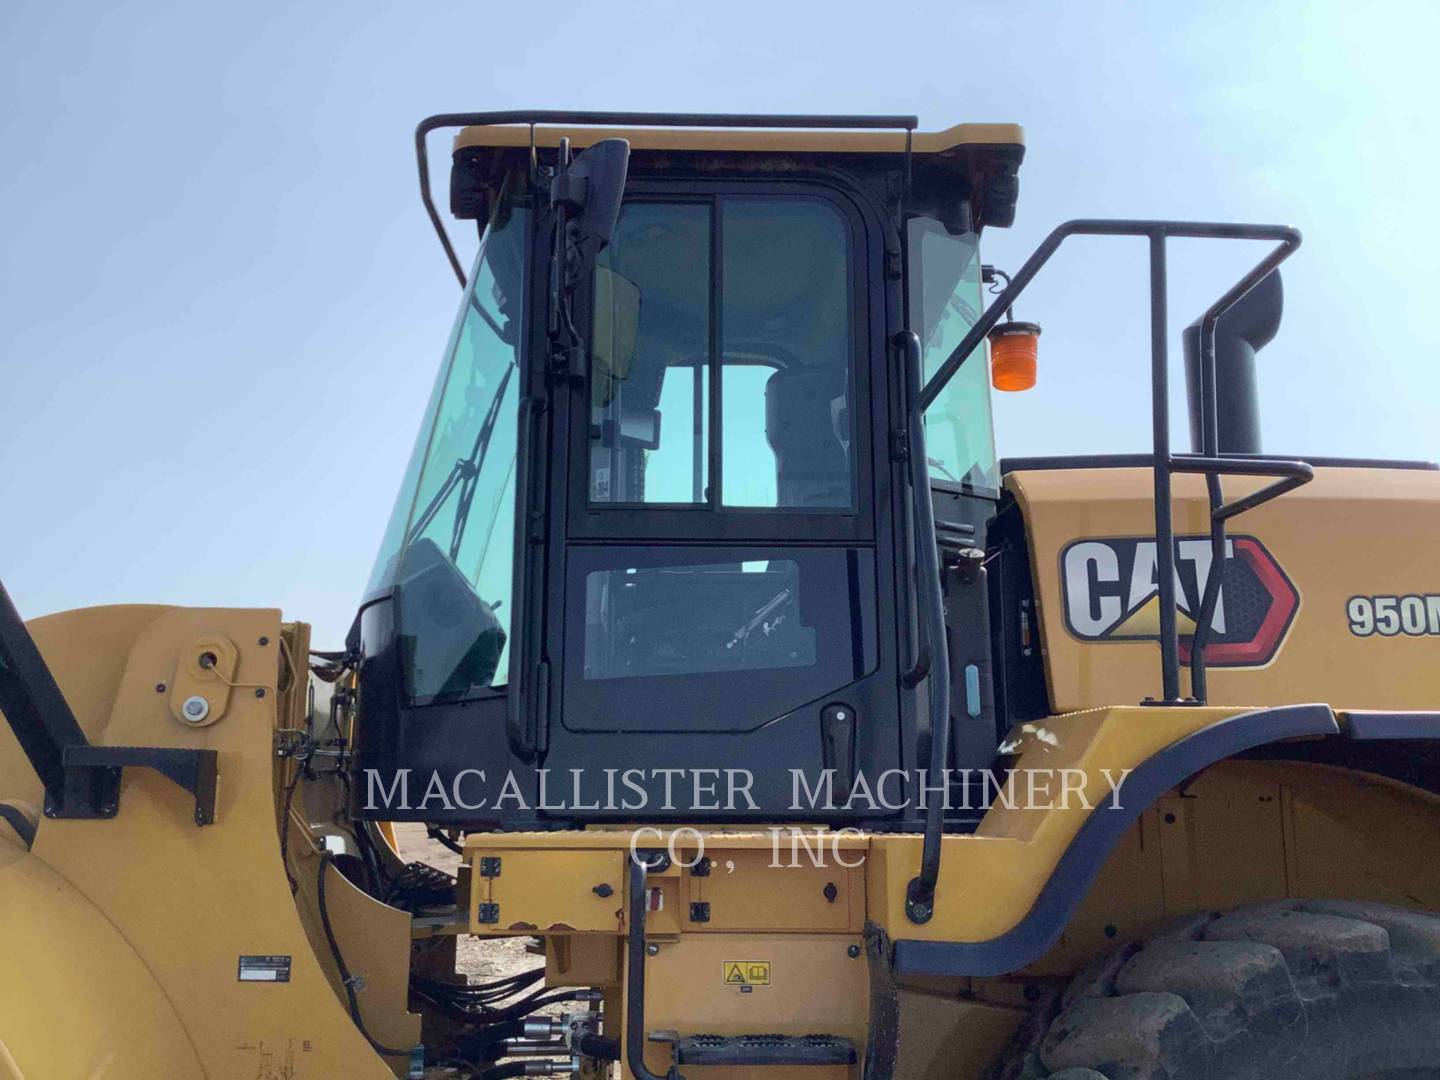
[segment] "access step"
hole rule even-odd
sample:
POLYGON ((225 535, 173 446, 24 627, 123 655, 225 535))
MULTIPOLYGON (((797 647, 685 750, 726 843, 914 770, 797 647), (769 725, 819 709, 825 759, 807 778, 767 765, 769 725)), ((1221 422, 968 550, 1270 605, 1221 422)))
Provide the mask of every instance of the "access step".
POLYGON ((745 1034, 733 1035, 699 1034, 681 1037, 676 1032, 660 1031, 650 1035, 651 1041, 672 1044, 675 1063, 679 1065, 708 1066, 821 1066, 854 1064, 858 1058, 854 1043, 848 1038, 827 1034, 792 1036, 776 1034, 745 1034))

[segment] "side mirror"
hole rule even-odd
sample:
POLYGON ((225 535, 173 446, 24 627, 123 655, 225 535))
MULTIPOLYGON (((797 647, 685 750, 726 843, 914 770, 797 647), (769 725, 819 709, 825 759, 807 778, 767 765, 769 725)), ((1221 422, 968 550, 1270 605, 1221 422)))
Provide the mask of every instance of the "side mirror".
MULTIPOLYGON (((571 379, 582 382, 586 377, 586 361, 572 318, 571 305, 573 291, 610 240, 618 219, 628 170, 629 142, 622 139, 605 139, 570 160, 568 139, 561 139, 558 170, 551 183, 551 202, 556 219, 552 268, 548 333, 564 352, 563 368, 571 379)), ((628 360, 612 353, 610 363, 628 367, 628 360)))
POLYGON ((592 339, 592 368, 595 378, 593 390, 594 403, 603 406, 612 399, 615 383, 628 378, 636 349, 641 303, 640 289, 634 282, 603 264, 595 266, 592 339))
POLYGON ((583 259, 591 259, 608 244, 618 218, 627 175, 630 146, 626 139, 603 139, 579 154, 552 182, 551 202, 564 206, 573 216, 570 220, 573 241, 583 259))

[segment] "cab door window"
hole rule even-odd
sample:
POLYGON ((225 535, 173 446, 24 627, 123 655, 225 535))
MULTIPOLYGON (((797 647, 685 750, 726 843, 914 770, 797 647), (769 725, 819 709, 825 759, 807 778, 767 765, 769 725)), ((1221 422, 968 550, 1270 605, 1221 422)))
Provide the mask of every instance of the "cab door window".
POLYGON ((823 199, 721 196, 698 202, 634 201, 626 204, 611 243, 599 260, 594 289, 591 361, 588 488, 590 505, 659 504, 723 509, 852 510, 856 504, 851 243, 848 223, 838 209, 823 199))

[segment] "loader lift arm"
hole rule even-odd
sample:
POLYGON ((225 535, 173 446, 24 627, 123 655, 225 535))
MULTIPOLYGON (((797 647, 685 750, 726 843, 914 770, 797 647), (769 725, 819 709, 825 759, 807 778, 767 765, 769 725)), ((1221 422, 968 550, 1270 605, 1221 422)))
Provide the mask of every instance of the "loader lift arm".
POLYGON ((45 816, 53 818, 111 818, 118 812, 122 772, 127 767, 146 767, 155 769, 195 797, 195 824, 206 825, 214 822, 218 772, 216 751, 207 749, 95 746, 86 736, 2 583, 0 583, 0 708, 45 789, 45 816))

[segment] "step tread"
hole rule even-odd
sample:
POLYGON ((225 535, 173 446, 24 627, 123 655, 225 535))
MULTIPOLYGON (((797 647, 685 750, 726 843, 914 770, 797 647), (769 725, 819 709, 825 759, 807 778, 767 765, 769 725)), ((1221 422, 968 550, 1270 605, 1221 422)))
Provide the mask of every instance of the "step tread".
POLYGON ((858 1059, 852 1039, 830 1034, 814 1034, 799 1036, 764 1033, 730 1035, 702 1034, 679 1036, 672 1032, 658 1032, 651 1036, 652 1040, 673 1043, 677 1065, 756 1065, 815 1066, 852 1064, 858 1059))

